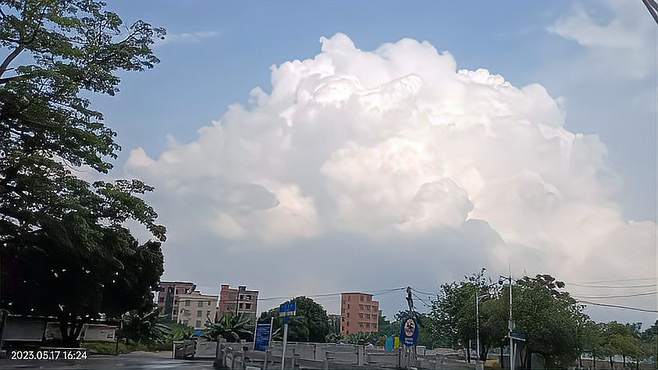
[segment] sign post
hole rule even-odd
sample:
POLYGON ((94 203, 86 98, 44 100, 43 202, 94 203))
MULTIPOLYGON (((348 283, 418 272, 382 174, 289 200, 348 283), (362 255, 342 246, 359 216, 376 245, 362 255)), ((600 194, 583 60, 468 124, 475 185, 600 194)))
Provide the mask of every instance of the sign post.
POLYGON ((294 316, 296 313, 296 300, 291 300, 280 305, 279 312, 282 317, 283 317, 284 325, 283 341, 282 350, 281 370, 285 370, 285 358, 287 342, 288 326, 288 321, 290 316, 294 316))

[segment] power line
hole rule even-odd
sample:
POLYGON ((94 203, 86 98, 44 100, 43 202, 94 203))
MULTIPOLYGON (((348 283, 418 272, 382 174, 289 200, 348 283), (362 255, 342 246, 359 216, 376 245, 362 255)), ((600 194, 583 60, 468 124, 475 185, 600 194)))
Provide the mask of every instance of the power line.
POLYGON ((645 312, 654 313, 658 313, 658 310, 654 310, 641 308, 625 306, 618 305, 605 303, 599 303, 583 300, 579 300, 578 302, 596 306, 601 306, 606 307, 615 308, 645 312))
MULTIPOLYGON (((412 292, 412 295, 419 300, 422 304, 431 309, 434 307, 418 295, 412 292)), ((412 289, 413 291, 413 288, 412 289)))
POLYGON ((607 280, 591 281, 575 282, 578 284, 591 284, 610 283, 623 282, 644 281, 657 281, 658 279, 657 277, 650 277, 646 278, 631 278, 621 279, 607 280))
POLYGON ((565 282, 565 284, 579 287, 594 288, 616 289, 637 288, 652 288, 658 286, 655 284, 633 285, 617 285, 619 286, 605 285, 583 284, 571 282, 565 282))
POLYGON ((578 296, 574 295, 573 297, 575 298, 594 299, 615 298, 625 298, 632 297, 645 296, 654 295, 658 294, 658 292, 654 291, 652 292, 648 292, 633 294, 623 295, 619 295, 597 296, 578 296))
POLYGON ((424 294, 429 296, 433 296, 437 294, 438 293, 431 293, 418 290, 412 287, 411 289, 415 292, 417 293, 424 294))
MULTIPOLYGON (((294 296, 303 296, 309 298, 319 298, 336 296, 340 296, 343 292, 338 292, 334 293, 325 293, 306 295, 301 294, 286 296, 270 297, 260 298, 256 299, 260 301, 277 300, 287 300, 294 296)), ((397 291, 401 291, 407 288, 401 287, 399 288, 394 288, 388 289, 378 290, 371 292, 364 292, 375 296, 387 294, 397 291)))

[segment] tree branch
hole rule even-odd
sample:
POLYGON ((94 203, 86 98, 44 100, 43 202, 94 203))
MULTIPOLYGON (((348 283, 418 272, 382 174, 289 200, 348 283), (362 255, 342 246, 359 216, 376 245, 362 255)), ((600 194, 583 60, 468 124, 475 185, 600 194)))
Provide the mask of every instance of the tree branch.
POLYGON ((12 61, 25 49, 25 45, 19 45, 7 56, 0 66, 0 77, 5 73, 9 66, 12 61))

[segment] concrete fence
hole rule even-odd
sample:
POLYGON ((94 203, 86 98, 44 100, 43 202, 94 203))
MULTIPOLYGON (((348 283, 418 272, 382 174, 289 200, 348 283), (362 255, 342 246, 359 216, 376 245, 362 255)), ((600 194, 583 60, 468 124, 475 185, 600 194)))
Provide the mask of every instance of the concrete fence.
POLYGON ((267 352, 251 351, 251 346, 238 343, 219 343, 214 364, 217 369, 239 369, 243 370, 252 369, 280 369, 283 360, 287 369, 388 369, 409 369, 413 368, 434 370, 443 369, 455 369, 472 370, 474 366, 454 359, 442 354, 427 354, 421 355, 400 349, 394 352, 386 352, 380 349, 357 345, 322 343, 288 343, 284 357, 282 353, 281 343, 275 342, 267 352))

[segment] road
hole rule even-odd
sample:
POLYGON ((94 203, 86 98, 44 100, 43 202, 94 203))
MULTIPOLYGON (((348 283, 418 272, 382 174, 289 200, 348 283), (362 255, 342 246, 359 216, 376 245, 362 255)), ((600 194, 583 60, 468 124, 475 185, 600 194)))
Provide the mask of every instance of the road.
POLYGON ((93 355, 89 356, 86 360, 72 361, 61 360, 53 361, 21 361, 4 359, 0 359, 0 369, 41 369, 60 370, 83 369, 97 370, 114 369, 119 368, 125 370, 178 369, 195 369, 208 370, 213 369, 212 361, 204 360, 175 360, 171 358, 171 352, 150 353, 144 352, 135 352, 116 356, 93 355))

